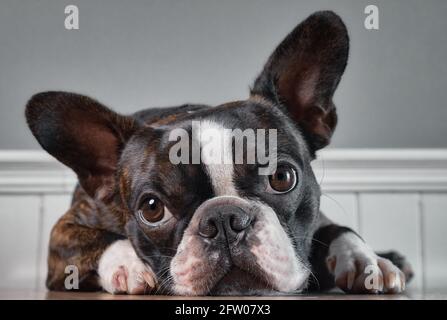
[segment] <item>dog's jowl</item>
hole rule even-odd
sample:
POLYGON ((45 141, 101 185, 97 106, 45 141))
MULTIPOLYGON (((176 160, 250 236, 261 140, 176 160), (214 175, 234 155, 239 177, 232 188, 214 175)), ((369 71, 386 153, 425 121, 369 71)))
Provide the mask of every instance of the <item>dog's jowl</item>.
POLYGON ((77 174, 79 181, 70 210, 53 227, 49 248, 47 287, 53 290, 64 290, 65 266, 76 265, 79 271, 79 289, 84 290, 105 290, 111 293, 202 295, 255 294, 289 294, 312 290, 323 290, 336 286, 347 292, 376 292, 397 293, 403 291, 412 271, 398 254, 377 255, 355 232, 330 222, 319 210, 320 188, 310 167, 316 151, 328 145, 337 123, 336 108, 332 99, 348 61, 349 39, 345 24, 333 12, 317 12, 300 24, 279 44, 256 79, 246 100, 211 106, 191 104, 168 108, 147 109, 128 116, 117 114, 93 99, 77 94, 62 92, 43 92, 32 97, 26 108, 26 117, 31 130, 43 148, 77 174), (200 127, 199 133, 194 129, 198 123, 200 127), (181 140, 188 143, 179 147, 181 140))

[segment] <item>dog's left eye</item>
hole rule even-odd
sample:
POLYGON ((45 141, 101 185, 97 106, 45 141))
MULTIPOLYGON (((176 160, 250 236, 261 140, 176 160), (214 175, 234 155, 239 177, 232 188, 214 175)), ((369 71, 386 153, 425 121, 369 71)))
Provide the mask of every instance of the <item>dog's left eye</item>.
POLYGON ((269 176, 269 189, 274 193, 285 193, 290 191, 296 186, 297 180, 297 175, 295 169, 287 165, 280 165, 273 174, 269 176))
POLYGON ((139 219, 145 224, 151 226, 156 226, 167 220, 172 216, 168 210, 165 207, 162 201, 155 197, 147 197, 142 203, 138 212, 139 219))

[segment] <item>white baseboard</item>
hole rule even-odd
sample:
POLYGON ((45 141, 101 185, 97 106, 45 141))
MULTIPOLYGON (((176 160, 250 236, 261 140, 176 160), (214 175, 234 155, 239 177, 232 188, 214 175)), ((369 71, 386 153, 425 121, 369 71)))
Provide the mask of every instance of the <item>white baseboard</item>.
POLYGON ((327 191, 405 191, 429 191, 434 192, 447 190, 447 149, 330 149, 321 152, 313 165, 318 181, 322 181, 322 188, 327 191))
MULTIPOLYGON (((343 191, 364 191, 393 192, 422 191, 439 192, 447 190, 447 149, 329 149, 320 152, 318 158, 313 164, 317 180, 321 183, 323 190, 332 192, 343 191)), ((43 151, 25 150, 1 150, 0 155, 0 193, 22 194, 31 193, 68 193, 72 191, 77 179, 72 172, 43 151)))
POLYGON ((0 150, 0 193, 9 194, 30 194, 67 193, 72 192, 77 179, 73 172, 44 151, 26 150, 0 150))

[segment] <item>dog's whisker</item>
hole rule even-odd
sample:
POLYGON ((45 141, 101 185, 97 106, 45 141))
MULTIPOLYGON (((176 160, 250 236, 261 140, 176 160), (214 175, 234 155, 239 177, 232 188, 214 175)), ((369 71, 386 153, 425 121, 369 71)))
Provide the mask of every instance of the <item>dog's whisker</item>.
POLYGON ((289 237, 295 240, 310 240, 314 242, 318 243, 326 247, 329 247, 329 245, 319 240, 309 236, 291 236, 289 237))
POLYGON ((310 273, 310 274, 315 281, 316 281, 318 288, 320 288, 320 285, 318 279, 315 274, 314 274, 310 268, 305 265, 303 265, 303 268, 310 273))
POLYGON ((156 293, 157 294, 161 292, 163 293, 166 288, 166 292, 169 292, 170 294, 171 288, 167 286, 170 284, 172 280, 172 276, 170 275, 168 275, 160 284, 157 288, 156 293))
POLYGON ((348 212, 344 206, 338 201, 334 198, 328 194, 326 193, 322 193, 322 197, 323 196, 329 199, 335 203, 343 212, 345 216, 348 216, 348 212))
POLYGON ((324 158, 320 158, 320 161, 322 165, 322 175, 319 182, 318 183, 319 186, 321 187, 323 183, 325 178, 326 170, 324 158))
POLYGON ((157 292, 164 288, 165 285, 170 284, 168 283, 172 280, 172 276, 173 275, 169 274, 170 270, 170 266, 166 266, 159 271, 158 276, 161 280, 162 279, 157 290, 157 292), (167 276, 164 275, 168 274, 167 275, 167 276))

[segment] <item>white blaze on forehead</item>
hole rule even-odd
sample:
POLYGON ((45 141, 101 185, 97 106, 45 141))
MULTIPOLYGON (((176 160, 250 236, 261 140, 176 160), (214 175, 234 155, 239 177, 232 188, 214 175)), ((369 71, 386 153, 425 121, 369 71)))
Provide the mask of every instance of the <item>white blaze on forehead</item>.
POLYGON ((211 181, 215 195, 217 196, 228 195, 237 195, 233 180, 234 169, 232 164, 233 156, 233 152, 231 135, 231 131, 222 126, 222 125, 210 120, 205 120, 200 122, 200 128, 199 132, 195 132, 196 136, 193 138, 199 141, 201 146, 201 161, 211 181))

